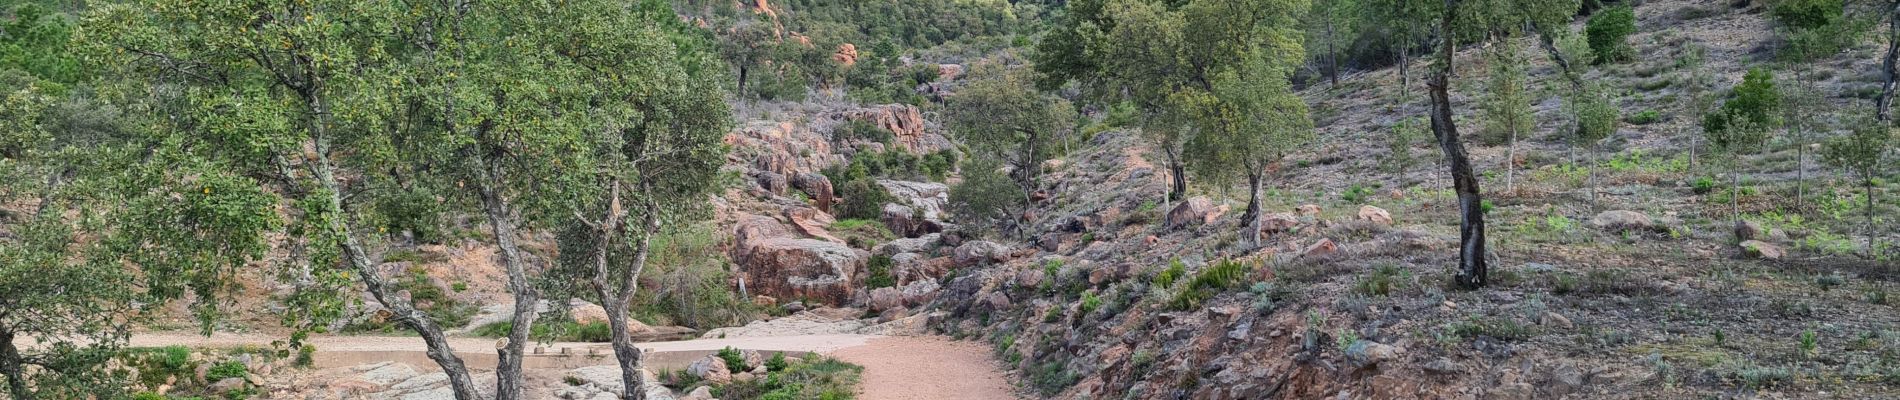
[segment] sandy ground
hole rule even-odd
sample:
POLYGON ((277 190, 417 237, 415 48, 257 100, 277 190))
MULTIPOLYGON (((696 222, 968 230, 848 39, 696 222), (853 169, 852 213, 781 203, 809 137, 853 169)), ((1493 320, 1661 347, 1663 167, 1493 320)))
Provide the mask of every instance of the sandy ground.
MULTIPOLYGON (((980 399, 1019 399, 990 354, 990 349, 981 343, 957 341, 938 336, 886 336, 853 334, 784 332, 790 336, 751 336, 643 343, 639 346, 653 352, 651 361, 662 363, 685 361, 728 346, 744 349, 824 353, 865 367, 860 397, 867 400, 980 399), (670 354, 685 355, 679 360, 668 360, 670 354)), ((310 341, 318 347, 318 368, 340 368, 383 361, 403 362, 424 370, 434 367, 424 354, 424 346, 420 338, 381 336, 320 336, 310 341)), ((132 336, 130 346, 147 347, 178 345, 207 348, 264 347, 281 338, 259 334, 218 333, 208 337, 185 333, 143 333, 132 336)), ((496 340, 483 338, 451 338, 451 344, 473 369, 492 368, 496 340)), ((529 359, 528 368, 556 371, 588 365, 612 365, 612 357, 548 357, 542 360, 529 359)), ((562 349, 579 354, 610 354, 604 343, 550 343, 540 345, 548 355, 561 353, 562 349)))
POLYGON ((865 367, 860 398, 868 400, 1001 399, 1016 399, 1011 386, 990 356, 990 349, 982 343, 950 340, 939 336, 920 336, 916 337, 877 337, 863 345, 842 348, 830 353, 833 357, 865 367))

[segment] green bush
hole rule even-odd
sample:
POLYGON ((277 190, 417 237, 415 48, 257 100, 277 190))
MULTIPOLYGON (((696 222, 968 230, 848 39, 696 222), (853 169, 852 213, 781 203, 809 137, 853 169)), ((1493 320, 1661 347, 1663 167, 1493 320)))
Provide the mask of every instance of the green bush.
POLYGON ((1620 5, 1601 10, 1591 17, 1587 23, 1585 32, 1589 46, 1595 54, 1597 63, 1606 63, 1626 61, 1632 58, 1634 54, 1627 43, 1627 37, 1636 31, 1633 9, 1627 5, 1620 5))
POLYGON ((1246 266, 1236 261, 1224 260, 1204 269, 1190 280, 1175 296, 1169 303, 1170 308, 1177 310, 1187 310, 1198 306, 1221 291, 1232 287, 1244 280, 1247 270, 1246 266))
POLYGON ((1843 0, 1775 0, 1769 10, 1772 17, 1786 27, 1801 30, 1809 30, 1823 28, 1840 22, 1843 17, 1843 0))
POLYGON ((1716 183, 1712 177, 1697 177, 1692 184, 1692 192, 1699 195, 1711 193, 1715 189, 1716 183))
POLYGON ((1661 117, 1659 112, 1653 109, 1649 109, 1631 115, 1625 119, 1626 121, 1632 124, 1639 125, 1646 125, 1660 121, 1661 117))
POLYGON ((888 144, 892 143, 893 133, 874 124, 866 121, 853 119, 848 121, 843 125, 836 128, 833 132, 834 140, 849 141, 865 141, 888 144))
POLYGON ((895 286, 896 283, 891 273, 893 261, 889 256, 879 254, 871 257, 867 263, 867 275, 864 281, 864 285, 870 289, 874 289, 895 286))
POLYGON ((881 217, 883 204, 898 201, 884 187, 868 179, 859 179, 847 182, 839 189, 839 195, 845 200, 839 205, 838 218, 875 220, 881 217))
POLYGON ((742 353, 736 349, 728 346, 717 351, 717 357, 724 361, 728 370, 736 373, 750 370, 746 366, 744 358, 742 353))
MULTIPOLYGON (((1732 118, 1746 118, 1756 126, 1761 127, 1774 126, 1781 107, 1781 96, 1775 84, 1772 72, 1762 68, 1753 68, 1745 74, 1743 82, 1735 87, 1730 98, 1717 111, 1705 116, 1702 124, 1706 133, 1725 133, 1728 127, 1733 124, 1732 118)), ((1717 142, 1717 146, 1725 146, 1733 144, 1717 142)), ((1719 135, 1711 139, 1720 139, 1719 135)))
POLYGON ((788 366, 788 362, 784 352, 777 352, 769 359, 764 363, 769 372, 777 372, 785 370, 788 366))
POLYGON ((237 361, 228 361, 215 364, 206 372, 206 383, 215 383, 224 379, 231 378, 243 378, 247 376, 249 372, 247 368, 244 364, 237 361))
POLYGON ((1156 275, 1152 281, 1154 286, 1166 288, 1172 286, 1175 280, 1186 274, 1185 265, 1178 259, 1171 261, 1170 266, 1156 275))

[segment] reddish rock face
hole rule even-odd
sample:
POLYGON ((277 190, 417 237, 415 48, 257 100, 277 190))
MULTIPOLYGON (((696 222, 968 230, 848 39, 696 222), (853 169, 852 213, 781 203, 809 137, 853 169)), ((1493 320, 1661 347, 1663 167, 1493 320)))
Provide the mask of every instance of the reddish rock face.
POLYGON ((839 45, 832 57, 833 60, 847 67, 854 65, 859 54, 854 44, 848 43, 844 43, 839 45))
POLYGON ((833 113, 829 116, 836 120, 855 120, 867 122, 893 133, 896 144, 904 150, 913 154, 920 155, 955 148, 954 144, 940 134, 928 131, 919 109, 908 104, 888 104, 865 107, 833 113))
POLYGON ((1385 210, 1376 206, 1366 205, 1362 205, 1357 213, 1358 219, 1371 222, 1382 225, 1392 225, 1393 221, 1389 213, 1385 210))
POLYGON ((738 258, 742 271, 754 293, 779 298, 809 299, 835 305, 847 303, 861 279, 860 272, 865 266, 869 252, 853 249, 842 244, 820 240, 779 237, 745 242, 738 250, 742 256, 738 258))
POLYGON ((793 228, 805 235, 813 238, 840 243, 845 241, 830 234, 826 227, 836 222, 833 217, 816 209, 807 207, 786 207, 783 212, 786 218, 792 222, 793 228))
POLYGON ((1166 226, 1171 229, 1175 228, 1200 225, 1208 223, 1218 217, 1221 213, 1208 198, 1201 196, 1195 196, 1174 207, 1166 216, 1166 226))

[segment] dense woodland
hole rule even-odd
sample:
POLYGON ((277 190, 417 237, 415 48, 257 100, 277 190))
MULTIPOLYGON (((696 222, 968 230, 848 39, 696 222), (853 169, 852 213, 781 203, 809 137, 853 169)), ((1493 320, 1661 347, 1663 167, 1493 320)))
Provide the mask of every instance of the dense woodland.
MULTIPOLYGON (((625 320, 665 318, 685 326, 739 324, 755 311, 721 273, 668 272, 716 255, 707 200, 738 186, 723 137, 765 104, 832 102, 912 104, 939 123, 958 149, 925 155, 862 152, 824 172, 844 199, 832 213, 843 219, 874 219, 892 196, 874 182, 888 176, 950 182, 949 208, 963 229, 999 240, 1035 241, 1050 160, 1073 154, 1106 131, 1137 131, 1170 188, 1155 204, 1174 205, 1192 195, 1230 195, 1248 226, 1234 248, 1266 248, 1266 213, 1306 161, 1287 161, 1315 148, 1339 116, 1321 103, 1375 71, 1399 71, 1388 108, 1405 117, 1373 123, 1375 170, 1359 177, 1406 189, 1420 170, 1439 176, 1459 239, 1449 287, 1482 292, 1493 281, 1487 245, 1529 229, 1489 217, 1494 197, 1521 198, 1533 174, 1522 159, 1562 159, 1583 184, 1570 196, 1595 205, 1602 176, 1623 160, 1618 129, 1673 118, 1688 121, 1661 156, 1681 158, 1677 171, 1735 225, 1767 211, 1817 220, 1817 255, 1895 268, 1895 175, 1900 153, 1891 111, 1900 49, 1900 2, 1866 0, 1756 0, 1774 23, 1775 46, 1743 62, 1747 72, 1712 70, 1700 43, 1682 42, 1656 85, 1675 86, 1662 102, 1594 77, 1647 62, 1628 38, 1637 31, 1636 0, 1251 0, 889 1, 761 0, 371 1, 8 1, 0 11, 0 377, 7 399, 130 398, 140 391, 125 360, 148 354, 125 343, 158 315, 183 305, 203 333, 222 329, 246 274, 295 284, 281 299, 286 354, 298 352, 363 294, 393 315, 384 330, 420 336, 462 400, 483 397, 443 332, 468 318, 443 302, 420 302, 410 276, 384 269, 418 244, 473 243, 495 247, 515 304, 492 398, 520 399, 521 361, 538 334, 538 300, 583 299, 606 307, 610 341, 626 385, 639 386, 641 358, 625 320), (1825 93, 1804 71, 1856 48, 1878 48, 1877 87, 1862 93, 1825 93), (1795 176, 1768 171, 1766 154, 1795 151, 1795 176), (536 232, 551 233, 559 255, 547 255, 518 241, 536 232), (1480 165, 1467 153, 1500 146, 1506 162, 1480 165), (959 65, 960 79, 939 80, 943 65, 959 65)), ((889 144, 890 131, 849 124, 835 134, 889 144)))

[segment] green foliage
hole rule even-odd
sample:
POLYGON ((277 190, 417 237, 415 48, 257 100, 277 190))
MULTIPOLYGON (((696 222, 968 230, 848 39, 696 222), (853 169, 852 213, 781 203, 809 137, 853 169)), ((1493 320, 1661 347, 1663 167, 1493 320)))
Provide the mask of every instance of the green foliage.
POLYGON ((717 351, 716 356, 725 362, 728 371, 749 371, 750 369, 746 367, 743 355, 735 348, 728 346, 717 351))
POLYGON ((1391 135, 1387 143, 1387 154, 1383 163, 1389 171, 1396 175, 1401 176, 1419 161, 1413 154, 1413 146, 1428 138, 1426 121, 1418 117, 1414 117, 1400 120, 1391 126, 1391 135))
POLYGON ((1823 28, 1841 22, 1843 17, 1843 0, 1776 0, 1771 2, 1770 14, 1776 21, 1789 28, 1801 30, 1809 30, 1823 28))
POLYGON ((992 232, 1012 225, 1022 206, 1023 193, 1018 185, 1002 173, 998 162, 986 159, 973 159, 963 169, 963 180, 950 188, 948 205, 951 212, 977 232, 992 232))
POLYGON ((1586 85, 1586 89, 1572 96, 1568 109, 1579 125, 1575 133, 1578 144, 1593 150, 1596 143, 1615 133, 1619 120, 1618 111, 1604 88, 1594 85, 1586 85))
POLYGON ((893 133, 867 121, 856 119, 850 119, 842 126, 834 128, 832 135, 834 140, 851 141, 865 141, 877 143, 890 144, 894 137, 893 133))
POLYGON ((1359 278, 1354 287, 1355 292, 1371 296, 1387 296, 1398 290, 1402 289, 1410 277, 1410 273, 1392 264, 1381 264, 1368 274, 1359 278))
POLYGON ((1092 292, 1083 293, 1079 306, 1080 315, 1088 315, 1101 306, 1102 301, 1092 292))
POLYGON ((1586 25, 1585 32, 1590 47, 1597 56, 1596 61, 1600 63, 1619 62, 1627 61, 1633 58, 1634 52, 1627 43, 1627 37, 1636 31, 1633 9, 1628 3, 1603 9, 1591 16, 1586 25))
POLYGON ((1777 89, 1771 72, 1762 68, 1755 68, 1747 72, 1742 83, 1735 87, 1731 96, 1717 112, 1705 115, 1702 122, 1702 127, 1711 144, 1726 151, 1748 151, 1765 143, 1767 127, 1777 126, 1779 122, 1782 97, 1777 89))
MULTIPOLYGON (((598 321, 586 323, 578 323, 570 320, 560 321, 540 320, 530 330, 530 337, 536 340, 566 342, 605 343, 611 340, 611 326, 604 322, 598 321)), ((481 326, 469 331, 471 335, 482 337, 506 337, 513 329, 513 321, 504 321, 481 326)))
POLYGON ((205 382, 214 383, 227 378, 244 378, 250 373, 243 363, 236 361, 225 361, 211 366, 206 374, 205 382))
POLYGON ((1039 187, 1042 162, 1053 156, 1072 127, 1076 112, 1066 100, 1036 92, 1031 82, 1031 71, 1026 68, 1012 67, 998 59, 975 64, 970 74, 970 82, 946 100, 947 127, 972 149, 972 156, 996 161, 1012 170, 1010 178, 1019 185, 1020 201, 1028 202, 1029 194, 1039 187))
MULTIPOLYGON (((722 399, 759 400, 797 400, 804 399, 843 400, 853 398, 862 373, 863 367, 826 357, 814 355, 788 365, 784 369, 750 381, 736 381, 726 384, 713 386, 711 394, 722 399)), ((684 386, 679 389, 687 389, 691 386, 684 386)))
POLYGON ((1185 266, 1178 258, 1170 262, 1169 266, 1157 274, 1151 281, 1154 286, 1164 288, 1171 287, 1175 281, 1187 273, 1185 266))
POLYGON ((1634 114, 1630 115, 1625 118, 1625 122, 1636 125, 1646 125, 1660 121, 1661 119, 1660 113, 1654 109, 1647 109, 1634 114))
POLYGON ((1350 186, 1340 195, 1340 199, 1346 203, 1351 204, 1366 204, 1366 201, 1374 194, 1374 189, 1355 183, 1350 186))
POLYGON ((896 283, 891 273, 893 263, 890 257, 882 254, 878 254, 871 257, 867 264, 867 275, 864 279, 864 285, 869 289, 874 289, 894 286, 896 283))
POLYGON ((1505 40, 1494 44, 1485 51, 1489 73, 1486 88, 1487 95, 1482 104, 1481 110, 1485 123, 1482 137, 1487 144, 1502 144, 1508 141, 1514 143, 1518 135, 1527 135, 1533 132, 1535 122, 1531 107, 1532 95, 1528 89, 1527 62, 1517 41, 1505 40))
POLYGON ((1187 310, 1192 309, 1222 291, 1240 283, 1244 279, 1248 269, 1244 264, 1230 260, 1224 260, 1203 269, 1183 286, 1168 303, 1170 309, 1177 310, 1187 310))
POLYGON ((839 195, 843 197, 843 202, 838 205, 837 215, 842 218, 875 220, 881 217, 883 204, 899 201, 882 186, 869 179, 859 179, 846 182, 838 190, 839 195))
POLYGON ((1031 384, 1041 396, 1050 397, 1057 395, 1080 379, 1080 375, 1066 368, 1064 364, 1056 360, 1052 360, 1035 366, 1030 377, 1031 384))
POLYGON ((781 351, 782 352, 776 352, 772 357, 765 361, 764 365, 767 367, 768 372, 777 372, 786 370, 789 365, 785 353, 781 351))
POLYGON ((1692 182, 1692 192, 1699 195, 1709 194, 1714 190, 1716 183, 1714 179, 1706 176, 1698 177, 1692 182))

